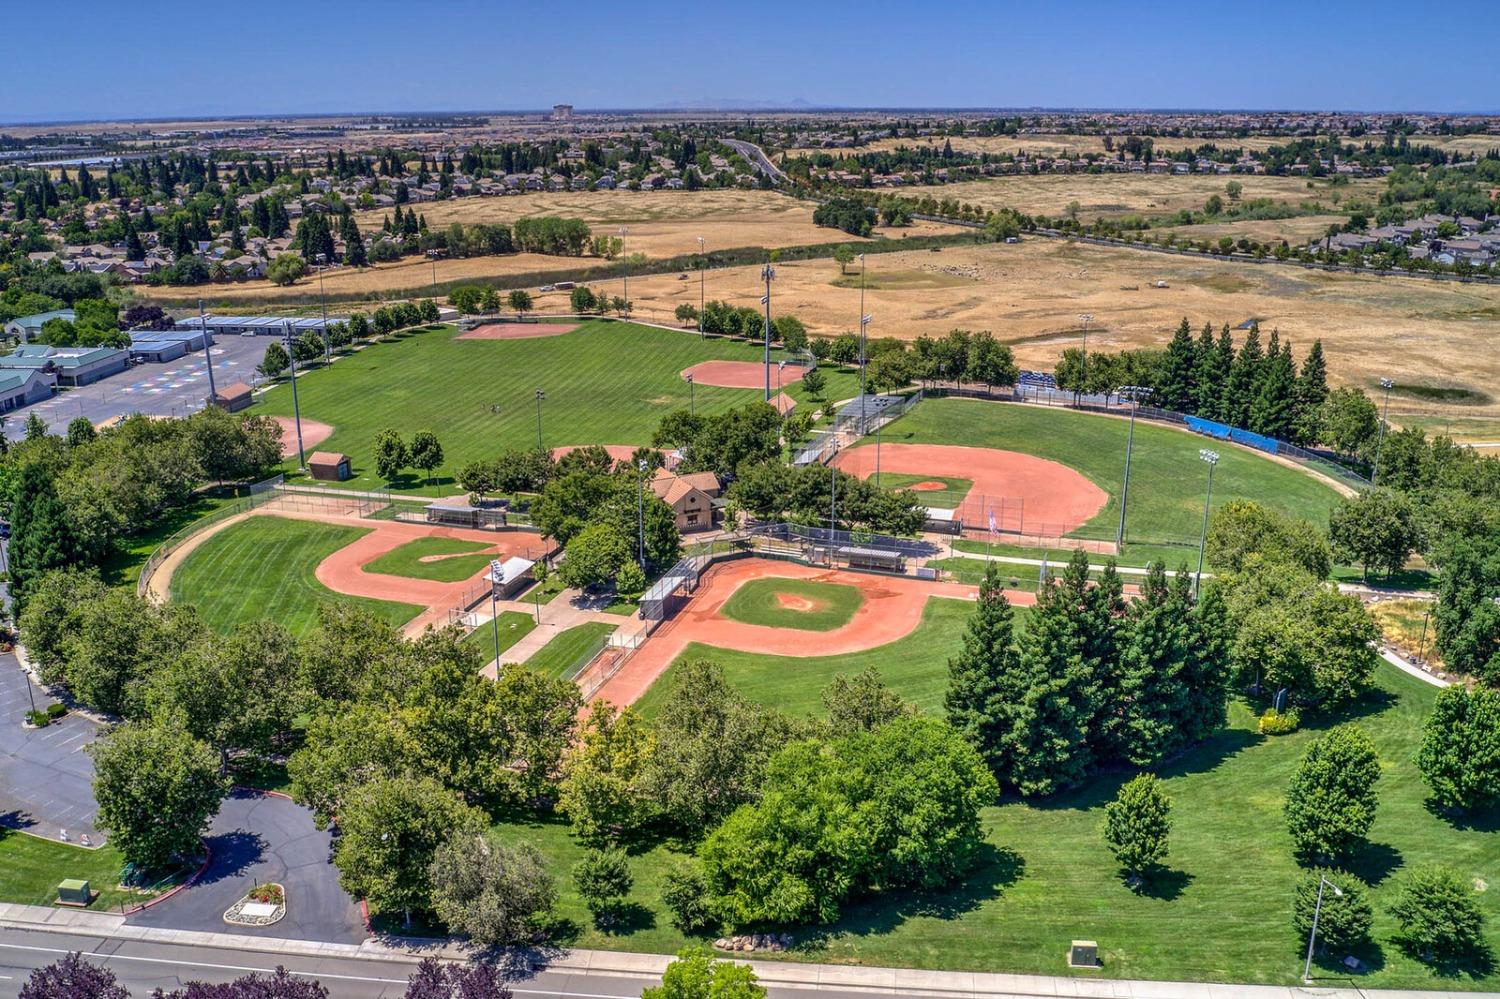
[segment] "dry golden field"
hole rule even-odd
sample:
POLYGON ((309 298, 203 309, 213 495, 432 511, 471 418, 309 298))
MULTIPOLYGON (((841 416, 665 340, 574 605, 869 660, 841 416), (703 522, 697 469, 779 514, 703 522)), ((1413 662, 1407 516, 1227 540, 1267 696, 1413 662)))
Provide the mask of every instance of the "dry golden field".
POLYGON ((1359 198, 1372 203, 1384 187, 1384 180, 1362 179, 1332 187, 1327 181, 1303 178, 1248 175, 1042 174, 1001 176, 951 184, 902 188, 902 194, 919 197, 952 198, 990 210, 1009 208, 1031 215, 1061 216, 1069 203, 1077 200, 1081 219, 1132 214, 1159 215, 1186 209, 1201 209, 1211 195, 1217 194, 1227 202, 1226 185, 1233 180, 1242 184, 1242 199, 1266 198, 1295 205, 1310 202, 1331 206, 1359 198))
MULTIPOLYGON (((1102 135, 1035 134, 1014 136, 984 136, 924 137, 920 139, 883 139, 872 142, 852 152, 889 150, 902 146, 940 145, 950 140, 954 151, 999 154, 1020 154, 1053 157, 1105 152, 1102 135)), ((1223 148, 1242 148, 1256 152, 1289 142, 1286 137, 1252 136, 1241 138, 1151 137, 1154 149, 1167 152, 1194 148, 1211 143, 1223 148)), ((1415 145, 1429 145, 1447 150, 1481 154, 1500 147, 1500 135, 1442 136, 1414 136, 1410 141, 1415 145)), ((1379 143, 1381 136, 1366 136, 1342 141, 1361 145, 1367 141, 1379 143)), ((1114 140, 1117 150, 1124 137, 1116 136, 1114 140)), ((837 155, 839 150, 823 150, 837 155)))
MULTIPOLYGON (((1284 265, 1221 261, 1028 238, 1017 245, 979 245, 868 256, 865 311, 873 315, 870 336, 939 335, 952 328, 987 329, 1013 345, 1023 366, 1050 370, 1063 348, 1081 344, 1078 314, 1093 314, 1089 350, 1164 345, 1183 315, 1199 327, 1205 320, 1236 326, 1253 316, 1291 340, 1299 357, 1314 338, 1323 338, 1334 381, 1374 388, 1380 376, 1390 376, 1400 384, 1465 389, 1480 393, 1480 401, 1465 405, 1443 404, 1396 392, 1390 411, 1441 427, 1451 422, 1455 433, 1482 440, 1500 437, 1500 356, 1493 339, 1500 312, 1500 287, 1431 282, 1423 279, 1335 274, 1284 265)), ((860 309, 857 272, 841 277, 836 262, 820 260, 779 264, 773 292, 773 310, 795 313, 817 333, 832 334, 855 328, 860 309)), ((669 323, 678 303, 699 301, 698 275, 667 274, 632 279, 629 291, 638 317, 669 323)), ((762 292, 756 267, 709 271, 706 296, 755 307, 762 292)), ((541 311, 566 309, 563 294, 539 296, 541 311)), ((606 289, 618 295, 618 281, 606 289)))
POLYGON ((1293 247, 1305 244, 1314 238, 1323 236, 1331 225, 1342 225, 1348 221, 1348 216, 1335 214, 1305 216, 1275 220, 1244 220, 1188 226, 1154 228, 1149 232, 1156 238, 1168 233, 1196 241, 1201 240, 1213 243, 1225 235, 1237 239, 1243 237, 1265 243, 1270 243, 1285 240, 1293 247))

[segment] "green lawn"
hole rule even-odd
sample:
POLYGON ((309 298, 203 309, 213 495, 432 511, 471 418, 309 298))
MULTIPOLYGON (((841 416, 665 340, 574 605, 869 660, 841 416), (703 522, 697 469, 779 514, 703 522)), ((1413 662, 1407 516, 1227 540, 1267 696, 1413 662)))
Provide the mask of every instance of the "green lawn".
MULTIPOLYGON (((697 362, 715 359, 760 361, 759 346, 622 323, 590 321, 564 336, 512 341, 456 340, 454 327, 445 326, 370 347, 297 380, 302 416, 332 424, 336 430, 320 448, 350 454, 356 474, 345 486, 363 489, 385 487, 373 469, 373 441, 380 429, 394 427, 406 435, 425 428, 437 432, 446 457, 430 486, 420 473, 408 472, 394 488, 428 494, 451 492, 456 471, 472 459, 490 458, 504 449, 537 446, 536 390, 543 390, 542 437, 545 445, 646 444, 664 414, 690 406, 689 387, 679 373, 697 362)), ((698 413, 717 412, 761 398, 759 390, 695 385, 692 402, 698 413)), ((256 411, 291 416, 291 391, 285 383, 267 392, 256 411)), ((852 374, 829 373, 827 395, 837 399, 854 383, 852 374)), ((785 386, 793 398, 807 398, 799 382, 785 386)))
POLYGON ((121 540, 120 544, 108 554, 101 568, 103 579, 113 585, 135 587, 141 571, 153 552, 164 542, 179 530, 200 520, 211 517, 237 502, 239 498, 234 489, 214 487, 195 494, 188 503, 168 510, 150 530, 121 540))
POLYGON ((529 658, 525 664, 530 668, 554 677, 569 676, 602 648, 607 637, 617 629, 616 625, 591 621, 560 632, 529 658))
POLYGON ((485 567, 495 557, 491 554, 471 554, 491 547, 488 543, 441 537, 427 537, 412 540, 366 564, 363 571, 447 582, 457 582, 467 579, 485 567), (426 562, 422 559, 443 556, 426 562))
MULTIPOLYGON (((1195 564, 1208 467, 1197 456, 1201 448, 1213 448, 1221 456, 1214 473, 1212 504, 1215 508, 1233 499, 1251 499, 1324 526, 1339 497, 1334 489, 1309 475, 1232 444, 1215 441, 1183 431, 1138 421, 1135 430, 1126 532, 1127 558, 1163 557, 1173 569, 1184 560, 1195 564)), ((886 443, 943 444, 1012 450, 1060 462, 1078 471, 1111 495, 1104 509, 1074 534, 1080 537, 1114 539, 1118 522, 1128 424, 1125 420, 1057 408, 960 399, 927 399, 884 431, 886 443)))
POLYGON ((369 532, 363 528, 257 515, 224 529, 190 553, 172 577, 170 590, 173 601, 194 604, 210 627, 226 632, 238 624, 270 618, 299 636, 314 626, 317 604, 334 602, 360 606, 398 627, 416 616, 423 608, 409 604, 335 594, 315 579, 314 569, 326 557, 369 532))
MULTIPOLYGON (((1102 809, 1126 775, 1102 775, 1083 789, 1033 806, 1012 800, 985 811, 983 821, 990 848, 981 866, 954 890, 928 896, 901 893, 860 905, 831 927, 800 929, 790 959, 887 966, 1069 975, 1064 956, 1070 939, 1096 939, 1109 977, 1296 984, 1305 944, 1291 929, 1290 898, 1300 875, 1280 811, 1291 769, 1323 728, 1335 721, 1355 720, 1371 735, 1381 753, 1380 805, 1369 848, 1351 867, 1373 884, 1376 947, 1362 956, 1370 971, 1353 979, 1362 988, 1497 989, 1500 975, 1439 977, 1392 944, 1393 922, 1385 912, 1402 867, 1439 860, 1492 886, 1476 897, 1489 918, 1489 940, 1500 951, 1500 892, 1494 888, 1500 857, 1496 817, 1457 827, 1425 808, 1425 789, 1412 761, 1435 689, 1382 666, 1374 693, 1341 717, 1318 720, 1292 736, 1262 738, 1249 705, 1233 703, 1230 728, 1161 772, 1174 805, 1168 875, 1140 895, 1125 886, 1099 837, 1102 809)), ((674 854, 666 844, 636 850, 630 862, 637 883, 630 900, 639 906, 623 933, 605 934, 592 929, 567 872, 583 851, 562 824, 502 824, 503 837, 533 842, 552 862, 559 879, 559 915, 576 930, 576 945, 650 952, 673 952, 684 942, 660 901, 659 884, 674 854)), ((752 676, 742 670, 746 660, 718 650, 693 649, 724 661, 733 681, 750 696, 794 712, 816 708, 817 678, 789 675, 818 660, 783 660, 752 676)), ((943 684, 934 677, 903 678, 897 642, 880 658, 888 680, 909 694, 927 688, 924 706, 934 709, 943 684)), ((1347 986, 1351 980, 1340 968, 1322 967, 1325 984, 1347 986)), ((923 631, 951 605, 952 601, 933 601, 923 631)), ((862 665, 849 656, 841 669, 862 665)))
POLYGON ((636 704, 648 716, 656 714, 672 687, 676 662, 708 658, 721 664, 732 683, 750 700, 794 714, 822 714, 821 690, 838 674, 853 675, 874 664, 887 684, 925 710, 939 710, 947 681, 947 660, 959 650, 964 627, 975 604, 955 599, 929 599, 919 626, 901 640, 871 650, 824 657, 787 657, 723 649, 691 643, 636 704))
POLYGON ((747 581, 738 588, 721 608, 721 615, 747 624, 814 631, 831 631, 848 623, 864 601, 859 588, 851 585, 785 578, 766 578, 747 581), (805 609, 785 605, 785 601, 802 604, 805 609))
MULTIPOLYGON (((498 618, 499 651, 503 653, 533 630, 536 624, 532 614, 513 611, 503 611, 498 618)), ((486 621, 464 638, 463 643, 477 650, 487 664, 496 659, 495 641, 495 629, 491 621, 486 621)))
POLYGON ((120 890, 118 881, 124 862, 120 853, 107 844, 94 850, 43 839, 0 827, 0 901, 49 907, 57 899, 57 884, 64 879, 77 878, 88 880, 99 896, 90 908, 94 911, 102 911, 145 900, 149 895, 120 890))
POLYGON ((949 476, 881 472, 879 483, 883 488, 894 489, 909 488, 919 483, 939 482, 944 484, 942 489, 925 489, 917 491, 917 496, 928 507, 934 509, 955 509, 973 488, 972 480, 949 476))

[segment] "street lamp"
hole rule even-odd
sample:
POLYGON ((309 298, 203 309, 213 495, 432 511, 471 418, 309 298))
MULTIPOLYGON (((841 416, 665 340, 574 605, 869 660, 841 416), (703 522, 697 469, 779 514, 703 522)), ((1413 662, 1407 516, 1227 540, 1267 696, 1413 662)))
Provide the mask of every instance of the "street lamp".
POLYGON ((535 392, 537 427, 538 452, 544 450, 542 434, 542 421, 541 417, 542 403, 545 398, 545 392, 538 388, 535 392))
POLYGON ((1379 429, 1375 459, 1375 465, 1372 471, 1372 486, 1378 484, 1381 452, 1388 419, 1389 395, 1394 381, 1387 377, 1382 377, 1378 382, 1384 390, 1384 401, 1381 422, 1379 429))
POLYGON ((768 263, 762 270, 761 276, 764 281, 766 290, 762 300, 764 308, 764 349, 763 356, 765 401, 769 403, 771 398, 770 387, 770 351, 772 331, 771 320, 771 283, 775 275, 775 269, 768 263))
POLYGON ((300 410, 298 398, 295 347, 292 336, 290 322, 284 319, 283 326, 285 344, 290 363, 290 378, 294 409, 294 420, 299 462, 299 469, 305 470, 306 466, 302 430, 300 422, 300 410))
MULTIPOLYGON (((1088 325, 1095 318, 1090 314, 1080 314, 1078 318, 1082 324, 1082 355, 1080 381, 1080 388, 1086 385, 1087 371, 1087 343, 1088 325)), ((1075 391, 1075 405, 1079 400, 1079 393, 1075 391)))
POLYGON ((695 403, 694 376, 690 371, 683 376, 689 386, 690 394, 690 416, 695 415, 695 403))
POLYGON ((1318 892, 1313 919, 1310 930, 1309 941, 1303 976, 1303 982, 1311 982, 1310 971, 1325 887, 1332 890, 1335 897, 1343 897, 1343 892, 1340 887, 1320 875, 1318 892))
POLYGON ((1133 443, 1133 433, 1136 414, 1141 396, 1148 396, 1153 392, 1150 388, 1139 386, 1124 386, 1116 390, 1121 394, 1130 393, 1131 407, 1124 471, 1124 478, 1116 545, 1118 554, 1122 552, 1126 521, 1126 515, 1133 443))
POLYGON ((704 312, 706 305, 706 259, 704 255, 705 239, 701 236, 696 238, 699 247, 700 291, 699 327, 700 337, 705 337, 704 312))
POLYGON ((628 233, 628 227, 622 227, 618 230, 621 241, 622 275, 623 283, 623 296, 627 304, 629 300, 628 291, 628 261, 625 254, 625 238, 628 233))
POLYGON ((644 544, 644 531, 643 506, 644 484, 647 466, 647 462, 643 458, 637 462, 638 474, 638 528, 639 550, 639 564, 644 574, 646 567, 644 544))
POLYGON ((1214 469, 1219 459, 1219 453, 1210 449, 1200 449, 1198 457, 1209 465, 1200 539, 1200 550, 1197 573, 1195 577, 1194 594, 1196 599, 1201 587, 1201 578, 1203 570, 1205 545, 1212 489, 1212 482, 1214 469))
POLYGON ((331 346, 328 331, 328 326, 326 308, 326 298, 324 294, 323 274, 328 258, 326 254, 321 253, 317 255, 320 296, 320 306, 322 317, 322 337, 325 348, 325 364, 331 364, 331 346))

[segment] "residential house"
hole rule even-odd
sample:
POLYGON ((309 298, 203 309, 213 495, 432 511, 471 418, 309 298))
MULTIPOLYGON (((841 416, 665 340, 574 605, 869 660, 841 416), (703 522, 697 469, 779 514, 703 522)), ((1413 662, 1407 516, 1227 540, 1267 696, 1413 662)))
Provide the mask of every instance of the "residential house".
POLYGON ((711 529, 716 519, 715 501, 720 497, 721 488, 716 475, 711 472, 677 474, 660 468, 649 483, 653 493, 672 508, 678 530, 685 533, 711 529))

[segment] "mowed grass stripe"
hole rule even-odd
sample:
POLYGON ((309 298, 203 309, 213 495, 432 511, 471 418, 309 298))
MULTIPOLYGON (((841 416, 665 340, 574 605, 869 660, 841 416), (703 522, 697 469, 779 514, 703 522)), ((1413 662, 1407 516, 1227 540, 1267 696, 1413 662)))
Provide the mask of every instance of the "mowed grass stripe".
POLYGON ((489 543, 442 537, 425 537, 412 540, 369 562, 362 568, 366 572, 448 582, 462 581, 480 571, 495 557, 490 554, 475 554, 491 547, 489 543), (429 561, 422 560, 430 556, 447 556, 429 561))
MULTIPOLYGON (((687 333, 596 320, 562 336, 510 341, 459 340, 453 327, 440 327, 367 348, 298 380, 299 404, 304 416, 333 424, 335 432, 320 448, 351 455, 356 476, 344 485, 365 489, 384 486, 373 470, 373 441, 380 430, 392 426, 407 436, 426 428, 438 434, 446 456, 431 485, 418 473, 408 473, 395 487, 425 493, 452 492, 452 478, 467 461, 490 458, 507 449, 537 446, 536 390, 543 389, 542 434, 544 446, 648 443, 664 414, 691 407, 701 414, 716 413, 761 399, 761 390, 695 385, 691 392, 679 372, 701 361, 720 359, 760 362, 759 346, 699 337, 687 333)), ((284 383, 264 395, 261 412, 292 416, 291 390, 284 383)), ((828 373, 828 393, 833 399, 854 384, 852 374, 828 373)), ((788 395, 806 398, 799 385, 787 384, 788 395)))
MULTIPOLYGON (((1208 468, 1198 455, 1201 448, 1211 448, 1221 455, 1214 473, 1212 509, 1236 499, 1251 500, 1324 526, 1340 496, 1332 487, 1306 473, 1234 445, 1163 426, 1136 421, 1126 528, 1127 545, 1174 543, 1197 548, 1208 468)), ((927 399, 884 431, 884 442, 956 445, 1014 451, 1056 461, 1080 472, 1111 496, 1103 509, 1074 535, 1082 537, 1113 539, 1118 524, 1128 423, 1123 419, 1049 407, 959 399, 927 399)), ((868 438, 858 446, 874 446, 868 438)))
POLYGON ((848 623, 864 601, 859 587, 843 584, 785 578, 750 579, 739 587, 723 605, 720 612, 724 617, 754 625, 819 632, 834 630, 848 623), (805 610, 787 606, 782 602, 783 595, 793 601, 802 600, 810 604, 805 610))
POLYGON ((312 627, 319 603, 341 603, 361 607, 396 626, 404 624, 424 609, 416 605, 336 594, 316 580, 315 567, 325 558, 367 533, 368 529, 257 515, 221 530, 188 555, 173 575, 170 590, 173 601, 193 604, 210 627, 225 633, 239 624, 270 617, 300 636, 312 627))

